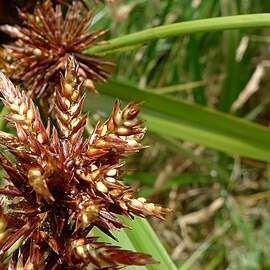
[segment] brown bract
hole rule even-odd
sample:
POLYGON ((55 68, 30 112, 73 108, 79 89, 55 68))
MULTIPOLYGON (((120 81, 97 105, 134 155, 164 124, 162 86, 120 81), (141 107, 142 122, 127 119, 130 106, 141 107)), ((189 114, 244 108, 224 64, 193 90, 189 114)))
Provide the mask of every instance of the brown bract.
MULTIPOLYGON (((24 0, 22 1, 18 0, 13 0, 12 3, 13 4, 17 5, 21 7, 25 10, 32 10, 33 7, 38 3, 44 2, 47 0, 24 0)), ((66 6, 70 5, 74 2, 81 2, 86 8, 87 6, 86 1, 84 0, 51 0, 53 4, 60 4, 64 6, 66 6)))
POLYGON ((13 26, 7 25, 1 26, 1 30, 17 40, 7 45, 3 45, 3 47, 0 51, 0 61, 2 68, 9 77, 17 83, 21 83, 28 96, 39 99, 45 111, 53 108, 49 105, 53 104, 55 85, 59 83, 59 71, 63 71, 68 58, 72 55, 75 57, 79 66, 78 72, 79 80, 84 82, 84 86, 90 91, 94 92, 95 88, 93 81, 99 80, 103 81, 106 80, 108 73, 108 67, 114 65, 96 56, 82 53, 82 51, 94 45, 99 44, 95 41, 107 31, 101 30, 96 30, 90 33, 88 30, 92 20, 92 11, 89 11, 86 15, 82 16, 82 10, 81 3, 76 0, 64 15, 59 4, 54 8, 51 1, 47 0, 42 4, 37 4, 32 15, 19 10, 19 15, 25 26, 13 26))
MULTIPOLYGON (((8 0, 10 1, 4 0, 0 0, 0 25, 6 24, 10 24, 12 25, 17 24, 21 22, 19 18, 18 13, 16 8, 19 7, 24 11, 28 11, 31 12, 37 3, 38 2, 45 2, 41 0, 8 0)), ((53 5, 54 4, 60 4, 65 8, 72 4, 72 3, 76 1, 82 3, 84 7, 88 10, 88 6, 84 0, 52 0, 53 5)), ((12 41, 12 40, 9 36, 5 34, 0 30, 0 44, 6 43, 12 41)))
MULTIPOLYGON (((73 3, 76 2, 80 2, 82 3, 84 7, 88 8, 88 6, 87 1, 83 0, 52 0, 52 3, 55 4, 59 4, 63 6, 67 7, 73 3)), ((30 10, 38 3, 46 1, 47 0, 25 0, 22 4, 19 0, 20 6, 25 10, 30 10)), ((93 0, 94 3, 105 2, 105 0, 93 0)), ((114 0, 106 0, 109 2, 114 2, 114 0)), ((15 3, 16 5, 16 0, 15 3)))
POLYGON ((138 151, 144 147, 140 142, 146 132, 146 128, 142 127, 143 121, 136 119, 142 104, 130 103, 120 110, 120 102, 116 100, 112 113, 106 122, 97 124, 93 131, 88 138, 83 139, 83 133, 85 129, 87 114, 82 115, 82 109, 84 98, 81 92, 82 84, 77 77, 80 67, 76 65, 73 58, 68 61, 65 73, 61 78, 61 84, 57 87, 56 96, 55 114, 58 126, 54 127, 49 122, 46 127, 42 122, 39 112, 25 92, 19 92, 5 76, 0 72, 0 91, 3 96, 4 105, 9 109, 9 113, 5 117, 17 130, 16 136, 0 131, 0 144, 5 147, 8 155, 0 154, 0 164, 5 170, 7 174, 5 187, 1 188, 0 192, 4 197, 3 202, 6 213, 0 212, 0 233, 4 235, 0 241, 0 254, 1 262, 5 262, 7 256, 12 253, 9 269, 83 269, 90 264, 93 269, 117 269, 121 266, 128 265, 142 265, 155 262, 149 255, 123 250, 105 243, 98 242, 97 238, 91 236, 91 230, 95 226, 111 237, 111 231, 127 227, 115 214, 123 215, 129 218, 134 214, 141 216, 152 215, 160 218, 171 210, 147 202, 146 198, 134 198, 135 189, 124 185, 121 180, 123 160, 126 154, 138 151), (10 159, 10 155, 14 156, 16 161, 10 159))

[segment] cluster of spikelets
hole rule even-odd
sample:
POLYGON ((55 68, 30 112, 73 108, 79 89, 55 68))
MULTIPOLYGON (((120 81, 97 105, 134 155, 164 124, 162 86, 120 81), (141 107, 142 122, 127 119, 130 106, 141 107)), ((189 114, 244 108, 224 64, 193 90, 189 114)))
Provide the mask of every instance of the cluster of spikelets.
POLYGON ((99 80, 104 81, 108 75, 108 68, 114 64, 96 56, 82 53, 82 51, 97 43, 96 40, 107 32, 104 30, 96 30, 92 32, 87 31, 92 21, 93 12, 90 10, 85 14, 80 1, 73 2, 73 5, 69 6, 68 11, 64 14, 60 5, 54 6, 51 1, 46 1, 41 4, 37 4, 32 14, 20 11, 18 12, 24 26, 20 26, 2 25, 0 29, 15 39, 11 44, 5 45, 0 50, 0 63, 2 63, 2 69, 14 82, 22 84, 24 90, 32 97, 36 97, 45 109, 53 109, 47 105, 53 104, 54 94, 54 88, 59 80, 59 71, 63 72, 66 61, 72 54, 75 58, 79 66, 78 75, 80 81, 84 81, 84 87, 91 91, 95 91, 95 87, 92 81, 99 80))
POLYGON ((81 53, 81 50, 91 45, 103 32, 87 33, 86 29, 89 25, 90 13, 81 21, 78 16, 80 6, 76 3, 63 15, 59 5, 54 9, 50 1, 45 1, 42 5, 38 5, 33 16, 21 13, 21 18, 27 23, 27 27, 4 27, 5 30, 17 38, 15 42, 4 47, 2 51, 9 59, 2 59, 7 74, 14 80, 21 83, 24 91, 19 91, 4 74, 0 72, 0 89, 3 103, 9 112, 4 117, 16 131, 15 135, 0 130, 0 145, 3 150, 0 154, 0 164, 6 173, 3 186, 0 190, 2 197, 0 211, 0 269, 28 270, 33 269, 118 269, 127 265, 143 265, 156 262, 151 256, 138 252, 128 251, 98 240, 91 232, 95 226, 112 238, 112 231, 127 227, 117 215, 132 219, 134 215, 142 216, 151 215, 160 218, 171 210, 149 202, 144 198, 136 198, 136 189, 123 184, 122 180, 124 159, 128 153, 136 152, 145 147, 141 143, 145 133, 144 121, 137 118, 142 104, 129 103, 121 110, 119 101, 115 102, 111 115, 104 123, 98 123, 87 138, 84 132, 88 115, 82 113, 85 96, 81 93, 85 86, 85 81, 91 82, 95 79, 105 79, 107 74, 101 67, 107 63, 99 58, 81 53), (54 110, 52 114, 56 121, 56 127, 48 120, 45 127, 39 112, 31 97, 42 99, 51 97, 52 102, 50 108, 54 110), (45 34, 47 25, 51 30, 45 34))
POLYGON ((1 242, 0 254, 2 261, 14 250, 10 263, 16 269, 32 269, 63 269, 70 266, 81 269, 90 263, 98 269, 105 266, 115 269, 122 265, 141 265, 153 262, 150 256, 139 253, 122 250, 104 243, 97 242, 95 237, 88 236, 94 225, 107 234, 111 235, 110 231, 126 227, 114 214, 119 214, 132 218, 132 213, 142 216, 153 215, 159 218, 169 210, 145 201, 145 198, 134 198, 135 189, 122 184, 121 179, 123 163, 120 161, 126 153, 136 152, 143 147, 140 142, 144 135, 146 129, 142 126, 142 121, 136 119, 142 105, 130 103, 121 111, 119 101, 116 101, 111 115, 105 123, 97 125, 90 136, 84 140, 82 136, 86 124, 87 114, 81 115, 82 106, 85 98, 81 93, 82 83, 78 84, 77 79, 77 70, 74 60, 69 60, 65 76, 61 76, 61 83, 56 92, 56 103, 55 112, 58 129, 50 124, 44 127, 38 110, 24 92, 20 93, 2 73, 0 77, 0 90, 3 96, 3 102, 10 112, 5 117, 17 130, 17 136, 0 132, 0 143, 16 158, 17 162, 12 161, 7 155, 0 154, 0 163, 7 173, 6 186, 0 190, 0 193, 7 196, 3 203, 8 212, 2 215, 2 224, 1 229, 4 236, 1 242))
MULTIPOLYGON (((26 9, 30 10, 38 3, 40 3, 45 1, 47 0, 12 0, 13 3, 18 6, 23 7, 21 8, 26 9)), ((87 4, 85 0, 51 0, 53 4, 61 4, 63 6, 67 6, 71 4, 73 3, 71 2, 80 2, 84 4, 84 6, 87 6, 87 4)), ((102 0, 94 0, 94 2, 102 1, 103 2, 102 0)))

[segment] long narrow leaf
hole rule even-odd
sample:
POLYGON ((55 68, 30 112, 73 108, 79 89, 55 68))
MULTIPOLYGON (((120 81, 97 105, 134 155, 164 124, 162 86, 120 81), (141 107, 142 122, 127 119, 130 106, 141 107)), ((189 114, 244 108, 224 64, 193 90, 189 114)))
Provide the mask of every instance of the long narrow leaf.
MULTIPOLYGON (((125 268, 131 270, 145 270, 143 269, 152 270, 176 270, 175 266, 171 260, 163 246, 160 242, 152 228, 145 218, 136 217, 135 220, 129 220, 125 218, 124 221, 126 225, 130 226, 133 230, 126 229, 119 231, 112 232, 116 236, 118 240, 121 247, 146 253, 151 255, 160 263, 156 264, 149 265, 142 267, 138 267, 134 266, 125 268)), ((118 243, 106 236, 101 232, 95 228, 94 233, 100 237, 100 239, 113 244, 117 244, 118 243)))
POLYGON ((125 48, 129 47, 132 48, 137 45, 146 43, 153 40, 196 33, 201 32, 208 32, 228 30, 234 29, 249 28, 257 28, 270 27, 270 13, 263 13, 259 14, 251 14, 245 15, 227 16, 207 19, 203 19, 172 24, 161 26, 156 27, 149 29, 126 35, 116 38, 110 40, 105 44, 96 46, 91 48, 86 51, 88 53, 99 53, 112 52, 121 48, 125 48))
POLYGON ((267 128, 230 115, 209 109, 202 106, 189 104, 172 98, 163 96, 136 88, 127 84, 112 81, 106 84, 99 85, 99 89, 100 93, 121 99, 125 101, 135 100, 138 101, 144 101, 144 109, 141 116, 147 120, 147 125, 150 130, 167 136, 185 140, 200 144, 231 154, 235 154, 263 161, 270 161, 270 133, 267 128))

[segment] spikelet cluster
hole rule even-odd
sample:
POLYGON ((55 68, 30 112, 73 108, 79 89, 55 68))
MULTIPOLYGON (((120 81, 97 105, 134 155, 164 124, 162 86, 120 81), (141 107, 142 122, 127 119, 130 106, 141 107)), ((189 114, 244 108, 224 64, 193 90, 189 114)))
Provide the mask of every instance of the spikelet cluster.
MULTIPOLYGON (((47 0, 12 0, 13 3, 19 6, 25 6, 25 8, 28 8, 35 5, 35 4, 46 1, 47 0)), ((58 4, 72 4, 72 2, 82 2, 86 4, 85 1, 86 0, 52 0, 53 3, 58 4)))
POLYGON ((114 64, 96 56, 82 53, 82 51, 94 45, 98 44, 97 39, 104 35, 105 30, 96 30, 90 33, 88 28, 91 25, 93 13, 90 9, 85 15, 80 1, 76 1, 68 7, 67 12, 64 13, 60 5, 54 6, 50 0, 47 0, 42 3, 36 5, 32 14, 21 11, 18 12, 24 26, 20 26, 2 25, 0 29, 16 40, 0 49, 0 60, 1 66, 5 73, 16 83, 20 83, 29 96, 37 98, 40 102, 41 106, 46 109, 53 109, 47 105, 54 104, 54 89, 55 85, 59 84, 59 71, 63 72, 68 58, 72 55, 75 57, 79 66, 78 73, 79 80, 84 82, 84 87, 90 91, 95 92, 95 87, 93 81, 100 80, 105 81, 108 75, 110 67, 114 64))
POLYGON ((149 255, 124 250, 106 243, 99 242, 97 238, 91 235, 92 228, 97 227, 111 237, 111 231, 127 227, 115 214, 132 218, 134 214, 139 216, 152 215, 160 218, 171 210, 150 203, 144 198, 135 198, 136 190, 123 184, 121 176, 123 172, 123 160, 126 154, 138 151, 144 147, 141 142, 146 131, 142 120, 136 119, 142 104, 129 103, 121 110, 119 101, 115 102, 113 110, 106 122, 97 124, 90 136, 84 139, 83 135, 88 114, 82 114, 82 108, 85 97, 81 91, 83 82, 79 82, 80 67, 75 62, 74 58, 69 58, 64 75, 60 76, 60 84, 56 90, 55 107, 56 127, 49 122, 44 126, 38 109, 25 92, 19 92, 5 76, 0 72, 0 91, 3 96, 3 101, 9 112, 5 117, 17 130, 16 136, 0 131, 0 144, 5 147, 7 154, 0 153, 0 164, 7 174, 5 187, 1 188, 0 192, 4 197, 3 206, 6 210, 5 214, 0 211, 0 233, 6 236, 0 239, 0 261, 4 264, 12 252, 9 264, 10 269, 117 269, 122 266, 129 265, 142 265, 155 262, 149 255), (11 155, 17 160, 11 159, 11 155))

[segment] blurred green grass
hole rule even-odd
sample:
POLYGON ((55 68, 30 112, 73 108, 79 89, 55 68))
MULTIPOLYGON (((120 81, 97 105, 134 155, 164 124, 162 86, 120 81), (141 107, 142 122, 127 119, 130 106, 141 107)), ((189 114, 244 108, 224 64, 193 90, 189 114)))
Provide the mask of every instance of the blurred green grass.
MULTIPOLYGON (((149 43, 120 50, 106 56, 116 63, 111 79, 107 85, 99 85, 100 97, 88 97, 86 110, 91 112, 96 109, 97 113, 90 121, 96 121, 111 110, 113 100, 117 97, 126 102, 134 98, 138 101, 145 101, 142 117, 146 119, 149 132, 144 142, 151 146, 142 153, 130 157, 127 166, 130 170, 123 176, 124 180, 140 189, 140 196, 147 196, 153 201, 172 208, 175 213, 164 222, 150 220, 153 227, 171 257, 179 269, 204 269, 208 270, 239 269, 270 269, 269 247, 268 242, 270 214, 269 188, 270 184, 270 172, 268 163, 270 159, 269 114, 270 110, 269 77, 269 29, 249 28, 218 32, 204 32, 153 40, 149 43), (239 98, 244 92, 248 95, 247 100, 239 98), (261 75, 255 74, 261 68, 261 75), (247 90, 255 92, 249 94, 247 90)), ((94 28, 108 28, 107 39, 109 40, 154 27, 202 19, 244 14, 265 13, 270 12, 270 2, 263 0, 124 0, 117 0, 111 4, 95 6, 94 28)), ((130 226, 135 226, 135 230, 116 234, 122 244, 129 248, 148 252, 163 263, 157 266, 161 269, 173 267, 163 249, 158 247, 159 241, 147 223, 138 218, 135 223, 130 222, 130 226)), ((141 269, 159 269, 154 264, 141 269)), ((1 130, 7 128, 1 120, 1 130)))
MULTIPOLYGON (((166 130, 165 134, 150 133, 146 140, 151 147, 138 156, 131 157, 128 165, 135 169, 125 178, 128 182, 141 188, 141 194, 150 196, 157 202, 174 208, 175 214, 164 223, 152 221, 154 227, 179 269, 270 269, 268 237, 270 213, 269 208, 269 168, 267 163, 233 154, 229 154, 182 140, 170 134, 170 130, 166 130), (223 201, 218 205, 214 203, 223 201)), ((269 59, 269 29, 251 29, 206 33, 199 33, 187 36, 156 40, 135 50, 121 51, 106 57, 117 63, 112 77, 119 82, 128 82, 138 87, 191 104, 195 103, 262 124, 267 127, 269 123, 269 68, 266 64, 263 76, 254 84, 257 92, 233 112, 232 106, 248 83, 259 64, 269 59)), ((270 12, 270 2, 259 0, 219 0, 192 0, 154 0, 122 1, 118 0, 115 4, 99 7, 94 27, 110 28, 106 38, 111 39, 160 25, 222 16, 270 12)), ((266 142, 264 146, 266 151, 270 150, 270 145, 266 142)), ((94 107, 95 98, 89 107, 94 107)), ((106 105, 104 99, 101 104, 106 105)), ((258 153, 258 160, 262 157, 258 153)))

